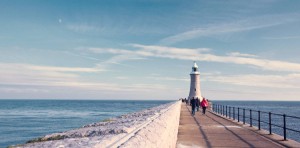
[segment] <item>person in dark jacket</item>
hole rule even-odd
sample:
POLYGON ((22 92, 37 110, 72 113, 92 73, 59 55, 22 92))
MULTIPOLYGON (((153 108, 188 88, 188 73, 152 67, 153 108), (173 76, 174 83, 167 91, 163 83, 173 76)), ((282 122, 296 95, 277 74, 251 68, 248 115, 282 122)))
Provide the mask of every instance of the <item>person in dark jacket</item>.
POLYGON ((191 99, 192 113, 193 117, 195 115, 196 101, 194 97, 191 99))

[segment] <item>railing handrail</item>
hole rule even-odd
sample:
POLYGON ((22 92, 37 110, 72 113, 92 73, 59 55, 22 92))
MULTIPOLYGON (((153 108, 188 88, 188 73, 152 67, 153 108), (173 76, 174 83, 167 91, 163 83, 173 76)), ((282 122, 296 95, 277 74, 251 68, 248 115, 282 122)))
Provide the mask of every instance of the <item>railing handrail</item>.
POLYGON ((213 105, 213 112, 227 117, 225 118, 232 118, 235 120, 236 120, 235 116, 235 111, 237 108, 237 120, 238 122, 242 121, 244 125, 246 121, 246 119, 249 119, 250 121, 250 126, 252 127, 253 124, 252 121, 258 121, 258 129, 261 130, 261 123, 264 123, 269 125, 269 134, 272 134, 272 126, 278 127, 283 129, 283 132, 284 140, 287 140, 287 130, 295 132, 300 133, 300 130, 289 128, 286 125, 286 118, 300 119, 300 117, 283 114, 268 112, 259 110, 255 110, 247 108, 235 107, 226 105, 214 104, 213 105), (283 125, 280 125, 272 123, 272 117, 274 118, 272 115, 280 116, 283 117, 283 125), (263 114, 267 114, 268 116, 268 121, 262 120, 261 119, 261 115, 263 114), (255 112, 257 113, 258 119, 253 118, 253 112, 255 112), (249 111, 248 115, 250 115, 247 117, 245 111, 249 111), (239 118, 242 117, 241 119, 239 118))
MULTIPOLYGON (((259 112, 260 111, 262 113, 270 113, 266 111, 256 110, 248 108, 235 107, 231 106, 224 105, 222 105, 226 107, 227 106, 227 107, 236 108, 245 109, 246 111, 250 111, 251 110, 255 112, 259 112)), ((286 115, 286 117, 288 117, 300 119, 300 117, 296 116, 286 115)), ((285 114, 275 113, 271 112, 273 116, 274 115, 282 116, 285 114)))

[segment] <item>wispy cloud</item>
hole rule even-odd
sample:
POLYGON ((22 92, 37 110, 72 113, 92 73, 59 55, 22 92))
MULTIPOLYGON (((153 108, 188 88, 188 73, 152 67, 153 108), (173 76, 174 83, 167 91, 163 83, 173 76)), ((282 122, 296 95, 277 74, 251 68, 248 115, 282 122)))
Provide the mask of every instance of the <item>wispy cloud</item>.
POLYGON ((79 77, 79 73, 83 73, 100 72, 101 70, 102 69, 94 68, 70 67, 64 67, 44 66, 27 64, 9 63, 0 63, 0 70, 1 78, 0 82, 3 86, 3 84, 8 85, 26 85, 39 86, 37 85, 44 86, 51 86, 58 85, 63 83, 72 82, 76 81, 79 77))
POLYGON ((33 94, 36 93, 48 93, 49 91, 49 90, 41 88, 27 88, 29 87, 25 88, 13 87, 9 87, 5 86, 7 87, 0 87, 0 92, 9 93, 33 93, 33 94))
POLYGON ((124 61, 139 60, 145 60, 147 56, 153 56, 148 54, 152 54, 148 52, 138 51, 134 51, 121 49, 109 48, 87 48, 87 50, 91 52, 100 54, 107 53, 113 54, 116 56, 113 56, 107 60, 101 62, 97 64, 98 66, 102 67, 106 67, 110 64, 115 64, 124 66, 128 67, 132 67, 132 66, 125 64, 121 63, 124 61))
MULTIPOLYGON (((257 67, 265 70, 280 71, 289 71, 300 72, 300 65, 299 63, 295 63, 282 61, 275 60, 261 59, 260 58, 242 57, 246 55, 244 55, 240 53, 238 54, 243 56, 234 55, 236 56, 221 56, 208 53, 203 53, 203 51, 198 49, 187 49, 183 50, 184 52, 181 51, 181 48, 168 47, 160 46, 152 46, 138 45, 134 45, 134 47, 137 47, 143 50, 150 52, 156 57, 175 59, 185 60, 189 60, 204 61, 211 62, 230 63, 244 65, 249 65, 257 67)), ((255 55, 250 55, 253 56, 255 55)))
POLYGON ((278 37, 262 37, 262 39, 269 40, 282 40, 295 39, 300 39, 300 36, 282 36, 278 37))
POLYGON ((162 81, 184 81, 188 82, 191 80, 188 78, 183 78, 169 77, 154 76, 150 76, 145 78, 150 79, 162 81))
POLYGON ((249 54, 242 53, 238 52, 232 52, 227 54, 228 56, 241 57, 259 57, 257 55, 249 54))
POLYGON ((130 60, 139 60, 144 59, 147 57, 165 57, 161 55, 166 55, 167 57, 167 54, 171 53, 170 57, 171 56, 180 55, 186 57, 186 58, 195 57, 197 54, 209 52, 211 50, 208 48, 198 48, 194 49, 186 48, 178 48, 162 46, 152 46, 136 44, 130 44, 130 46, 140 49, 138 50, 128 50, 122 49, 102 48, 87 48, 87 50, 96 53, 108 53, 118 55, 121 57, 116 57, 112 59, 117 59, 121 61, 130 60))
POLYGON ((291 22, 298 20, 299 15, 297 14, 290 14, 286 15, 270 15, 253 18, 250 18, 232 22, 229 23, 213 24, 197 28, 173 35, 162 39, 160 43, 167 44, 171 44, 200 37, 209 36, 232 33, 242 32, 254 30, 269 27, 275 26, 291 22))
POLYGON ((212 81, 222 83, 226 83, 232 85, 252 86, 256 87, 260 87, 279 88, 285 88, 289 89, 291 88, 295 88, 299 89, 300 87, 299 85, 300 81, 300 74, 295 73, 297 74, 279 75, 259 75, 255 74, 243 75, 236 75, 228 76, 220 75, 206 76, 207 81, 212 81))
POLYGON ((62 52, 68 55, 72 55, 73 56, 82 58, 95 61, 100 61, 100 59, 93 57, 82 54, 78 54, 71 52, 65 51, 67 52, 62 52))
MULTIPOLYGON (((97 72, 100 70, 96 68, 80 68, 62 67, 40 66, 32 65, 30 64, 0 63, 0 92, 31 93, 45 93, 51 92, 51 88, 68 88, 68 90, 83 90, 107 91, 111 92, 120 91, 124 92, 145 91, 161 90, 169 88, 164 85, 158 84, 144 84, 136 83, 129 85, 124 85, 116 83, 106 83, 99 81, 89 81, 84 79, 78 72, 83 72, 88 73, 93 72, 97 72)), ((118 77, 118 79, 127 79, 127 77, 118 77)))
POLYGON ((128 77, 123 76, 114 77, 117 79, 122 80, 128 80, 130 78, 128 77))
POLYGON ((73 67, 61 67, 45 66, 28 65, 24 64, 17 64, 18 67, 22 67, 27 69, 43 71, 47 71, 64 72, 97 72, 104 71, 104 70, 96 68, 89 68, 73 67))
POLYGON ((94 48, 89 51, 98 52, 99 51, 118 55, 120 56, 125 55, 126 58, 121 59, 124 60, 129 60, 131 56, 139 58, 143 58, 154 57, 174 59, 185 60, 205 61, 210 62, 229 63, 254 66, 261 69, 266 70, 277 71, 281 71, 300 72, 300 64, 298 63, 289 62, 276 60, 272 60, 259 58, 255 55, 236 52, 227 54, 226 56, 217 55, 209 53, 210 49, 204 48, 193 49, 191 48, 179 48, 163 46, 154 46, 135 44, 130 45, 138 49, 136 50, 112 49, 106 50, 94 48))

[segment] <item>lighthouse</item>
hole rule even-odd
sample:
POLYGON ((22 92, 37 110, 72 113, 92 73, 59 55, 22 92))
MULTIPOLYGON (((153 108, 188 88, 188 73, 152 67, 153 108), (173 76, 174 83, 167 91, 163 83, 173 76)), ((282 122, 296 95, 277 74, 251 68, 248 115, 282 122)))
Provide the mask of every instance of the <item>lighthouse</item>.
POLYGON ((202 100, 202 99, 200 87, 200 73, 198 69, 198 67, 195 61, 194 64, 192 68, 192 72, 190 74, 191 81, 190 82, 190 90, 188 98, 189 102, 194 96, 194 98, 198 98, 201 102, 202 100))

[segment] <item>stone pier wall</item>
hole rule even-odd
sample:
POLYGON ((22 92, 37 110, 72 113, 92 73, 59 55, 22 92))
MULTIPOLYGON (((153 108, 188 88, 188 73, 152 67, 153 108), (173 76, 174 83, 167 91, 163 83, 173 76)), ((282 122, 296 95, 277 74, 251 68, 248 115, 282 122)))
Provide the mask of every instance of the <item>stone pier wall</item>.
POLYGON ((140 147, 138 148, 154 147, 172 148, 176 147, 177 136, 180 116, 181 102, 180 100, 173 105, 168 108, 164 113, 159 116, 146 126, 137 132, 136 132, 134 136, 129 139, 124 143, 119 147, 123 147, 129 148, 140 147))

